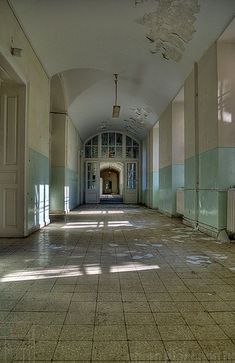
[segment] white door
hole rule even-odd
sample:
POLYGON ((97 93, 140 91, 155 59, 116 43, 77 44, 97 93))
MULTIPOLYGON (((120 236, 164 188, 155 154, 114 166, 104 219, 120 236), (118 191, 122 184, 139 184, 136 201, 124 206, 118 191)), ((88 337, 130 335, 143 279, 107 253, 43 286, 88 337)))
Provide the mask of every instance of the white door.
POLYGON ((15 83, 2 82, 0 89, 0 237, 15 237, 24 235, 24 221, 25 211, 24 188, 25 149, 25 87, 15 83))
POLYGON ((127 203, 131 203, 136 204, 138 201, 138 166, 137 162, 126 162, 125 171, 125 189, 124 202, 127 203))
POLYGON ((100 199, 100 177, 99 164, 100 163, 91 161, 87 162, 86 161, 85 170, 85 202, 88 203, 99 203, 100 199))

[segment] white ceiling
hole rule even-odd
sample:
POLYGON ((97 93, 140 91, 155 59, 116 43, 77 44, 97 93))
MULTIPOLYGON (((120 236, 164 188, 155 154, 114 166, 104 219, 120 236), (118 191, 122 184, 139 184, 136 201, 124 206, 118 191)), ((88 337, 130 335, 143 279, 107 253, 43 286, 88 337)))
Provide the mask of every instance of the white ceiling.
MULTIPOLYGON (((141 139, 145 136, 147 128, 155 124, 163 110, 179 91, 185 79, 192 68, 194 61, 198 60, 206 49, 218 38, 235 14, 235 0, 198 0, 200 11, 190 15, 190 6, 195 8, 197 0, 174 0, 174 4, 178 4, 179 13, 172 13, 172 0, 9 0, 19 20, 41 61, 50 76, 61 73, 67 95, 69 113, 79 130, 81 137, 85 139, 103 128, 131 131, 141 139), (147 25, 143 25, 143 16, 150 13, 154 15, 154 19, 163 23, 164 27, 169 27, 164 22, 165 16, 168 23, 170 15, 172 31, 183 32, 188 28, 190 19, 195 31, 191 35, 191 40, 180 43, 182 58, 178 61, 163 59, 162 50, 155 54, 150 53, 151 43, 145 36, 154 34, 156 23, 150 22, 152 26, 150 33, 147 25), (112 107, 114 100, 114 73, 119 73, 118 94, 118 102, 121 106, 120 119, 111 119, 112 107), (138 116, 140 108, 142 115, 138 116)), ((159 37, 165 34, 161 33, 159 37)))

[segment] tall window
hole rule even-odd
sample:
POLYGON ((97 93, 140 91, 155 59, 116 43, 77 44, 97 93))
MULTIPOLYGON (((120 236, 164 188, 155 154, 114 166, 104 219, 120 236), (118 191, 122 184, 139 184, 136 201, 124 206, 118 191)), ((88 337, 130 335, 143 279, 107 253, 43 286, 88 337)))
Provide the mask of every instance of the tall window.
POLYGON ((122 134, 113 132, 111 133, 103 133, 101 136, 101 157, 104 158, 121 158, 122 156, 122 134))
POLYGON ((95 136, 86 143, 85 148, 85 157, 88 158, 98 158, 98 136, 95 136))
POLYGON ((139 145, 135 140, 128 136, 126 136, 126 157, 129 158, 134 158, 134 159, 139 157, 139 145))

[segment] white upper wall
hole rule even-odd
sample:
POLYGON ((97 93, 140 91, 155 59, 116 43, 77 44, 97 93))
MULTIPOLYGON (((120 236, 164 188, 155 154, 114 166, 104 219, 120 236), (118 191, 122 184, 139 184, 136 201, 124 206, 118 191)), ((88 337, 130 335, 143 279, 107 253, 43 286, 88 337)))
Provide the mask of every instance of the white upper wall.
POLYGON ((184 101, 178 102, 173 101, 172 106, 172 164, 176 165, 179 164, 184 164, 184 101))
POLYGON ((13 68, 27 86, 27 111, 28 139, 29 147, 47 156, 49 155, 49 127, 50 93, 50 86, 48 77, 36 56, 10 8, 6 0, 0 0, 0 52, 6 60, 13 68), (15 47, 22 48, 22 56, 20 57, 11 56, 11 44, 15 47))
POLYGON ((218 58, 217 62, 218 66, 218 111, 219 133, 219 147, 235 147, 235 42, 218 42, 217 47, 217 52, 218 58))

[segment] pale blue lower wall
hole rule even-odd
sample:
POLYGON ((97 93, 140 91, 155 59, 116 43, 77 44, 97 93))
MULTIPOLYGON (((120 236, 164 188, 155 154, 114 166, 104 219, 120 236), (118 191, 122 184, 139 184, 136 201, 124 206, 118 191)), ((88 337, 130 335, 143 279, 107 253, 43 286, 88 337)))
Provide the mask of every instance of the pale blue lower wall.
POLYGON ((63 167, 52 167, 51 169, 50 182, 50 211, 52 212, 61 211, 59 212, 64 212, 65 199, 64 196, 65 175, 65 168, 63 167))
POLYGON ((78 176, 76 172, 64 167, 52 167, 51 170, 50 196, 50 208, 51 212, 65 212, 72 209, 76 207, 78 203, 78 176))
POLYGON ((33 230, 37 229, 48 223, 49 223, 49 159, 45 156, 38 152, 32 149, 29 149, 29 169, 28 192, 28 228, 29 232, 33 230))
POLYGON ((197 206, 196 185, 196 170, 197 160, 195 156, 194 156, 185 160, 185 169, 184 173, 185 177, 184 182, 184 217, 188 220, 193 224, 195 223, 197 210, 197 206))
POLYGON ((176 211, 176 189, 180 187, 184 186, 184 164, 179 164, 177 165, 170 165, 166 167, 160 168, 159 175, 159 210, 170 215, 175 215, 176 211))
POLYGON ((152 174, 153 185, 152 192, 153 193, 152 206, 154 208, 158 208, 159 202, 159 173, 158 171, 154 171, 152 174))
MULTIPOLYGON (((214 148, 216 149, 209 150, 200 154, 198 163, 199 167, 198 211, 198 220, 199 224, 208 229, 217 232, 222 229, 226 228, 227 214, 227 192, 228 188, 235 185, 235 148, 214 148)), ((193 221, 197 218, 196 213, 197 208, 196 187, 195 173, 196 167, 196 161, 195 156, 186 160, 185 161, 185 193, 184 197, 185 201, 185 211, 184 215, 186 219, 193 221)))
POLYGON ((147 202, 147 175, 142 174, 144 175, 142 175, 141 186, 141 203, 146 204, 147 202))
POLYGON ((65 171, 65 185, 67 189, 67 197, 66 201, 68 206, 70 210, 76 207, 78 203, 78 176, 77 172, 71 170, 66 168, 65 171))

